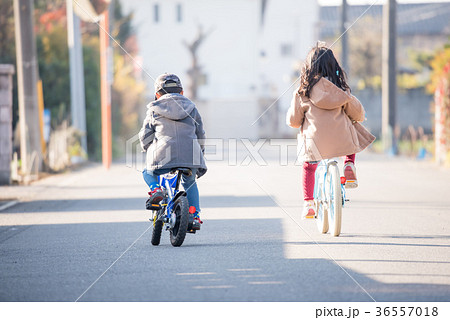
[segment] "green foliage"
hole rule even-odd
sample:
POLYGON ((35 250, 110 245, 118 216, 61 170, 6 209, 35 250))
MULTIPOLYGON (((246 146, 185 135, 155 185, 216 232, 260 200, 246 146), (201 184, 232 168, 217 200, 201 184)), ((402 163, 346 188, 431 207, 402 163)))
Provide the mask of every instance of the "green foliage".
POLYGON ((113 0, 114 10, 114 24, 112 27, 111 34, 120 44, 120 45, 124 46, 127 39, 128 39, 132 36, 134 32, 131 24, 133 17, 133 13, 129 13, 128 15, 124 16, 122 12, 122 8, 121 4, 119 0, 113 0))
POLYGON ((68 149, 68 153, 70 157, 76 156, 82 158, 87 159, 87 155, 85 151, 83 149, 81 145, 81 136, 77 130, 73 129, 69 137, 68 145, 69 145, 68 149))
POLYGON ((135 41, 131 24, 132 18, 132 13, 125 16, 122 12, 121 6, 119 1, 115 0, 113 4, 114 6, 114 23, 111 32, 113 36, 126 51, 126 52, 115 43, 113 41, 114 55, 114 80, 112 86, 112 124, 113 146, 113 157, 118 157, 123 156, 125 149, 125 141, 135 135, 139 129, 139 112, 144 103, 143 99, 143 95, 145 88, 144 82, 138 79, 133 61, 128 54, 132 56, 136 54, 137 47, 135 41))
POLYGON ((349 65, 350 81, 354 78, 360 79, 359 87, 379 88, 381 83, 380 78, 381 80, 381 43, 382 39, 381 34, 381 28, 380 19, 369 16, 365 16, 358 21, 357 27, 349 30, 349 46, 348 50, 349 54, 349 65))
MULTIPOLYGON (((381 79, 382 71, 382 65, 381 61, 382 53, 382 40, 381 17, 364 16, 358 23, 357 27, 350 29, 349 34, 349 60, 351 79, 355 76, 358 80, 357 85, 358 89, 371 88, 380 90, 382 83, 381 79)), ((409 69, 413 72, 407 73, 403 73, 399 72, 397 79, 397 84, 400 89, 410 89, 424 87, 429 80, 428 71, 432 54, 428 51, 421 49, 398 47, 399 55, 405 55, 407 59, 398 59, 399 69, 409 69)))
POLYGON ((0 0, 0 64, 12 64, 16 70, 15 74, 13 76, 13 127, 14 129, 18 120, 18 108, 17 77, 15 46, 15 37, 14 18, 13 1, 9 0, 0 0))
POLYGON ((5 64, 15 64, 15 41, 14 26, 14 22, 13 1, 9 0, 0 0, 0 63, 5 64))
MULTIPOLYGON (((348 72, 350 81, 352 86, 356 85, 358 89, 371 88, 381 90, 382 59, 382 17, 366 15, 359 20, 348 32, 348 50, 349 68, 348 72)), ((406 89, 421 88, 427 85, 430 80, 429 72, 431 68, 430 65, 434 55, 433 52, 423 47, 418 46, 408 47, 402 44, 402 39, 398 39, 397 54, 397 61, 399 72, 397 84, 400 89, 406 89), (402 73, 402 69, 407 71, 402 73)), ((341 53, 341 48, 339 40, 333 48, 339 57, 341 53)), ((333 39, 327 39, 328 44, 334 43, 341 35, 339 31, 333 39)))
MULTIPOLYGON (((67 30, 65 14, 65 0, 35 0, 35 17, 36 43, 38 58, 39 75, 43 84, 44 101, 45 107, 51 110, 52 126, 54 128, 70 118, 70 76, 69 57, 67 43, 67 30), (48 14, 45 23, 41 23, 41 16, 48 14)), ((122 153, 125 140, 135 134, 139 127, 138 114, 143 103, 142 94, 145 88, 142 81, 136 80, 136 76, 133 63, 122 50, 115 43, 111 42, 114 47, 114 82, 112 86, 112 122, 114 144, 113 149, 116 156, 122 153)), ((88 153, 91 160, 101 160, 101 154, 100 69, 98 27, 94 24, 84 24, 82 37, 85 84, 87 136, 88 153)), ((0 0, 0 63, 7 63, 16 64, 13 0, 0 0)), ((137 47, 133 37, 132 14, 123 15, 120 0, 114 0, 114 9, 111 32, 114 38, 134 56, 137 52, 137 47)), ((14 75, 13 100, 13 118, 14 126, 18 121, 17 81, 14 75)), ((73 145, 69 151, 76 154, 79 146, 73 145)))
POLYGON ((424 88, 430 80, 430 75, 429 75, 431 67, 430 64, 433 54, 428 50, 409 48, 408 47, 407 52, 408 60, 403 63, 406 72, 399 73, 397 77, 397 84, 398 88, 407 90, 409 89, 424 88))
POLYGON ((90 35, 86 34, 83 40, 83 55, 84 67, 85 85, 86 115, 87 137, 87 147, 90 160, 101 161, 101 153, 102 149, 101 144, 101 115, 100 88, 99 41, 98 36, 90 35))
MULTIPOLYGON (((421 149, 424 148, 428 154, 433 154, 435 141, 431 139, 426 139, 413 141, 410 139, 401 139, 398 143, 398 149, 399 155, 412 157, 416 158, 419 154, 421 149)), ((370 150, 376 153, 382 154, 385 153, 383 142, 381 139, 377 139, 370 147, 370 150)))
POLYGON ((413 89, 423 87, 423 85, 419 80, 417 74, 412 74, 404 73, 402 74, 398 74, 397 77, 397 87, 403 89, 413 89))
MULTIPOLYGON (((44 99, 45 107, 51 110, 52 123, 52 127, 55 128, 65 120, 70 118, 70 74, 69 57, 67 43, 67 30, 65 25, 55 25, 49 31, 41 30, 37 37, 37 44, 40 76, 42 80, 44 89, 44 99)), ((83 52, 85 83, 86 120, 88 153, 91 160, 101 160, 101 154, 100 92, 99 51, 99 47, 98 36, 86 33, 83 38, 83 52)))
POLYGON ((112 88, 112 115, 113 121, 112 126, 114 141, 120 145, 115 148, 115 156, 119 156, 123 154, 124 150, 125 141, 133 136, 139 129, 139 111, 143 103, 143 95, 145 88, 145 84, 141 81, 137 81, 133 74, 134 71, 133 64, 126 60, 126 56, 116 54, 114 61, 114 82, 112 88))
POLYGON ((37 34, 37 46, 39 70, 39 74, 43 84, 44 99, 45 107, 51 111, 52 123, 52 127, 54 128, 70 116, 70 95, 69 62, 67 43, 67 31, 61 26, 56 26, 51 32, 41 33, 37 34))
POLYGON ((433 53, 428 50, 426 51, 409 48, 408 51, 408 55, 410 64, 412 68, 419 72, 423 71, 424 68, 431 68, 430 64, 432 59, 433 59, 433 53))

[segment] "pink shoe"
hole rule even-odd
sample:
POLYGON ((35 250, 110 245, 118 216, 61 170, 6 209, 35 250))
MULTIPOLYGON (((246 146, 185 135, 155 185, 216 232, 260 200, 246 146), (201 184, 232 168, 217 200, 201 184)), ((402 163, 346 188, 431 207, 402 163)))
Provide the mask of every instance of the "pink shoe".
POLYGON ((345 188, 354 188, 358 187, 358 183, 356 175, 356 169, 353 163, 351 162, 347 162, 344 166, 343 170, 344 172, 344 176, 346 180, 345 188))
POLYGON ((308 200, 304 201, 304 207, 302 215, 302 219, 311 219, 315 218, 316 210, 316 206, 314 200, 308 200))

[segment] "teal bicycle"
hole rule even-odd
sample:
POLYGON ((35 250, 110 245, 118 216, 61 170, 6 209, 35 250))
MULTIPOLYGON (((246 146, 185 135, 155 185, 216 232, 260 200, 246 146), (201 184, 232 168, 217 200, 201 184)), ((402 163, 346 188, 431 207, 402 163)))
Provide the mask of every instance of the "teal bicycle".
POLYGON ((341 231, 342 219, 342 209, 346 201, 345 184, 345 178, 340 176, 337 159, 327 159, 320 162, 316 170, 315 177, 314 198, 316 202, 316 221, 319 232, 323 233, 327 233, 328 231, 335 236, 339 236, 341 231))

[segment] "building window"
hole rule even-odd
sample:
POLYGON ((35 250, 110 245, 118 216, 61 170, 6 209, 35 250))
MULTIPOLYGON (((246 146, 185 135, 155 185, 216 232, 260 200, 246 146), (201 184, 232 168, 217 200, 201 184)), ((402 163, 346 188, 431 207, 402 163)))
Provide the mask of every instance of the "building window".
POLYGON ((292 45, 290 44, 288 44, 284 43, 286 44, 281 44, 281 48, 280 46, 281 51, 281 55, 284 56, 291 56, 292 54, 292 50, 293 52, 292 45))
POLYGON ((177 22, 182 22, 182 6, 181 4, 177 4, 176 8, 177 22))
POLYGON ((159 4, 154 4, 154 21, 155 23, 159 22, 160 17, 158 16, 160 15, 159 8, 159 4))

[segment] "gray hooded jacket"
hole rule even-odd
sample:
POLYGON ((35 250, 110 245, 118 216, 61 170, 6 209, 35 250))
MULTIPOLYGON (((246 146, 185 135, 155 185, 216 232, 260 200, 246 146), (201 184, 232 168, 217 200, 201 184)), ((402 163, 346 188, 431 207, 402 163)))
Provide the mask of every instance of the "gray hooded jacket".
POLYGON ((146 161, 146 169, 149 171, 165 171, 163 169, 170 169, 179 167, 192 168, 197 168, 197 176, 199 177, 206 173, 207 168, 205 163, 204 154, 204 145, 205 133, 203 126, 201 117, 194 103, 183 95, 174 93, 164 94, 161 98, 148 104, 146 117, 139 133, 139 136, 142 149, 147 152, 146 161))

